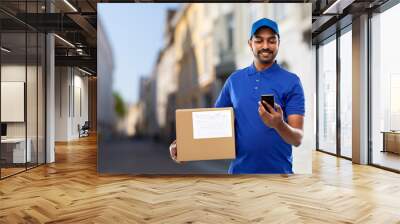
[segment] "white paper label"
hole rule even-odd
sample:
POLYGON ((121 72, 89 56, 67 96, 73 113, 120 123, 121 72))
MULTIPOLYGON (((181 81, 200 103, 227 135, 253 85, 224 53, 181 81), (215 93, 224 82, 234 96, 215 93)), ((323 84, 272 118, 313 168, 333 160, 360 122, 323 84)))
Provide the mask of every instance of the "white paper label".
POLYGON ((192 112, 193 130, 193 139, 217 138, 228 137, 232 137, 232 119, 230 110, 221 110, 219 111, 212 111, 192 112))

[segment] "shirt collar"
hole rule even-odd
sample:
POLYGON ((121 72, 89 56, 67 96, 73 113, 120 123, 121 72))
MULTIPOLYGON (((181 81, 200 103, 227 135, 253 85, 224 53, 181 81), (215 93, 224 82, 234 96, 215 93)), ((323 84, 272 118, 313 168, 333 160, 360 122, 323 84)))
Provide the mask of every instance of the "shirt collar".
POLYGON ((276 59, 275 61, 270 67, 260 71, 257 71, 256 66, 255 68, 254 61, 249 67, 248 75, 253 75, 257 73, 258 72, 262 73, 263 74, 274 71, 275 70, 279 68, 280 66, 277 64, 276 59))

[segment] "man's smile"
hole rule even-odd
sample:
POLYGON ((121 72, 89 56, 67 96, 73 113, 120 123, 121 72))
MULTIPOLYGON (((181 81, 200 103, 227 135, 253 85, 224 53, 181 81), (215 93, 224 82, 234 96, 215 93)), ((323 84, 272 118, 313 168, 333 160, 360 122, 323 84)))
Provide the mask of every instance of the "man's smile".
POLYGON ((270 55, 270 53, 266 52, 262 52, 260 55, 264 57, 266 57, 270 55))

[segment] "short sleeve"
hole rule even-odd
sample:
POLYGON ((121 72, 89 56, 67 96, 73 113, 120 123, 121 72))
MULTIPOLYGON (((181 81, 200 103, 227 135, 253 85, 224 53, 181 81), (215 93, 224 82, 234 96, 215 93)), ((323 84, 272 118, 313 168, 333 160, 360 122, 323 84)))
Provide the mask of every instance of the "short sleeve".
POLYGON ((230 79, 228 78, 225 83, 216 101, 214 106, 217 107, 232 107, 233 104, 232 103, 230 95, 230 79))
POLYGON ((302 115, 306 114, 305 113, 305 100, 303 88, 300 79, 297 79, 296 83, 294 85, 291 89, 287 96, 287 101, 286 105, 285 112, 287 116, 295 114, 302 115))

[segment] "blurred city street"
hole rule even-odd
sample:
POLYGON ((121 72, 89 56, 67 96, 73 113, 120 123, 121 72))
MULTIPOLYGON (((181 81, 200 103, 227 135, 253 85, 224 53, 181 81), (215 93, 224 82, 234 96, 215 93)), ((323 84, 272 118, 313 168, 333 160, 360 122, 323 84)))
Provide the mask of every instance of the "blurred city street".
POLYGON ((227 174, 230 160, 197 161, 183 162, 185 163, 179 164, 175 163, 170 157, 169 152, 169 145, 156 142, 151 139, 144 139, 126 139, 109 142, 105 142, 100 146, 100 150, 106 149, 99 155, 103 157, 103 168, 105 173, 118 173, 141 174, 227 174), (150 160, 152 164, 148 164, 150 160))

